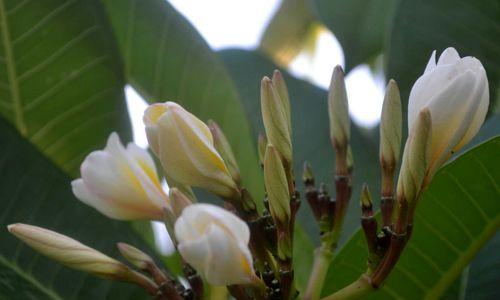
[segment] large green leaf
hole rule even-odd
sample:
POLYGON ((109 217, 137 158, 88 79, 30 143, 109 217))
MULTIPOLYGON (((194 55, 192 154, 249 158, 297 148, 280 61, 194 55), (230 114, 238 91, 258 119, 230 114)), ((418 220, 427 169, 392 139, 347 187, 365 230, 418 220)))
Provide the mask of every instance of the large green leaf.
POLYGON ((437 50, 439 55, 446 47, 455 47, 462 56, 470 55, 476 57, 483 63, 489 79, 490 93, 490 110, 494 107, 498 85, 500 78, 500 46, 497 41, 500 34, 500 2, 493 0, 476 1, 472 0, 421 0, 419 1, 399 1, 395 13, 389 46, 386 52, 388 65, 387 69, 388 77, 396 79, 401 89, 402 99, 407 99, 410 89, 414 82, 423 72, 433 50, 437 50))
POLYGON ((284 0, 280 7, 267 26, 265 31, 260 41, 259 49, 276 63, 282 66, 286 66, 303 50, 313 51, 315 46, 318 29, 320 28, 318 22, 313 14, 310 1, 308 0, 284 0))
POLYGON ((130 140, 130 127, 123 94, 124 81, 120 63, 115 46, 99 4, 96 0, 82 1, 65 0, 35 1, 0 0, 0 113, 47 156, 71 175, 77 175, 79 166, 85 155, 92 150, 102 145, 111 131, 116 131, 126 140, 130 140))
POLYGON ((121 241, 135 245, 151 253, 139 236, 135 234, 127 223, 110 220, 78 201, 71 192, 70 178, 49 161, 13 128, 0 117, 0 176, 0 299, 148 299, 147 294, 137 287, 128 284, 111 282, 69 269, 47 259, 20 242, 12 235, 7 232, 6 225, 19 222, 31 224, 48 228, 70 236, 113 257, 119 257, 115 244, 121 241))
MULTIPOLYGON (((498 229, 500 225, 500 189, 498 185, 500 179, 498 154, 500 150, 500 137, 496 137, 464 154, 441 169, 434 179, 431 185, 423 195, 416 212, 414 233, 400 261, 381 290, 367 297, 367 299, 438 299, 461 273, 481 248, 498 229)), ((324 294, 330 293, 346 285, 357 278, 366 268, 366 250, 362 233, 358 231, 344 247, 331 265, 324 294)))
POLYGON ((220 124, 234 149, 235 155, 239 163, 245 185, 259 198, 263 197, 262 178, 255 149, 251 143, 250 130, 243 108, 232 82, 223 65, 197 32, 170 4, 163 0, 147 0, 143 1, 131 0, 122 1, 102 0, 114 30, 124 62, 127 81, 149 102, 176 101, 204 120, 213 119, 220 124))
POLYGON ((346 70, 350 70, 359 64, 372 61, 377 56, 382 53, 383 46, 391 24, 393 9, 398 0, 315 0, 316 9, 321 21, 333 32, 344 50, 346 70))

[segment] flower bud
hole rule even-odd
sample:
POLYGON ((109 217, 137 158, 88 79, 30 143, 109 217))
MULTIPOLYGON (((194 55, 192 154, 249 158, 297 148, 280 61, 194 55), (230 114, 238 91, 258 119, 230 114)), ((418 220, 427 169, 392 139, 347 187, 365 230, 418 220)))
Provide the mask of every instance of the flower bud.
POLYGON ((149 143, 153 151, 160 160, 167 176, 181 184, 203 188, 219 196, 226 198, 235 198, 238 194, 237 186, 223 160, 215 148, 212 135, 206 124, 174 102, 152 104, 146 110, 144 116, 144 122, 146 126, 146 132, 149 143))
POLYGON ((208 125, 213 137, 215 149, 217 150, 223 159, 233 179, 236 183, 240 183, 241 181, 240 173, 237 162, 231 147, 225 135, 216 122, 209 120, 208 125))
POLYGON ((429 154, 429 144, 432 138, 431 114, 428 109, 424 109, 420 113, 408 138, 405 147, 402 160, 402 165, 400 171, 397 188, 397 192, 398 200, 404 199, 410 203, 414 202, 420 192, 422 184, 427 173, 428 160, 429 154))
POLYGON ((388 83, 383 103, 380 127, 380 150, 379 154, 382 165, 387 165, 392 167, 390 168, 395 168, 400 156, 400 152, 402 131, 402 113, 400 95, 397 83, 391 79, 388 83))
POLYGON ((154 261, 150 256, 138 249, 132 246, 125 243, 118 243, 117 246, 119 250, 123 257, 133 265, 139 269, 144 270, 148 268, 148 265, 155 265, 154 261))
POLYGON ((354 159, 351 146, 349 145, 347 149, 346 162, 347 170, 349 174, 353 174, 352 173, 354 166, 354 159))
POLYGON ((105 278, 116 280, 127 280, 128 274, 131 270, 124 264, 101 253, 96 250, 84 245, 73 239, 53 231, 40 227, 17 223, 8 226, 9 232, 34 249, 50 259, 54 260, 71 268, 105 278))
POLYGON ((290 135, 291 135, 292 131, 291 122, 291 112, 289 96, 288 89, 283 77, 280 71, 276 69, 273 73, 272 82, 279 96, 282 103, 282 106, 284 109, 285 114, 288 121, 288 127, 290 135))
POLYGON ((372 215, 373 204, 371 194, 369 190, 368 186, 365 182, 362 187, 362 189, 360 197, 360 201, 363 214, 363 217, 368 217, 372 215))
POLYGON ((175 224, 175 235, 179 243, 178 248, 183 259, 192 266, 212 285, 222 285, 245 284, 253 282, 255 277, 253 266, 253 260, 248 245, 250 238, 250 232, 246 223, 230 212, 217 206, 209 204, 194 204, 185 208, 175 224))
POLYGON ((273 144, 280 153, 284 160, 289 164, 292 160, 292 147, 289 126, 289 122, 287 119, 287 108, 284 106, 282 101, 272 82, 268 77, 264 77, 261 82, 261 107, 263 120, 267 138, 269 143, 273 144))
POLYGON ((397 83, 391 79, 388 84, 383 104, 381 117, 380 130, 380 136, 379 157, 382 170, 382 192, 383 196, 388 196, 393 194, 393 188, 394 174, 400 155, 402 131, 402 113, 400 95, 397 83))
POLYGON ((437 63, 434 50, 423 75, 414 83, 409 97, 408 118, 409 132, 411 132, 417 121, 419 112, 425 108, 429 108, 432 118, 432 139, 430 144, 429 163, 429 172, 431 177, 448 158, 472 139, 484 121, 489 103, 489 91, 486 73, 480 61, 473 57, 465 57, 461 58, 454 48, 447 48, 441 55, 437 63))
POLYGON ((265 152, 267 147, 268 142, 266 137, 264 134, 260 133, 259 132, 258 139, 258 151, 259 159, 262 166, 264 163, 265 152))
POLYGON ((192 204, 192 202, 190 198, 183 193, 178 189, 174 187, 169 190, 169 195, 171 203, 173 213, 176 219, 177 218, 178 218, 186 207, 192 204))
POLYGON ((291 214, 290 201, 290 197, 286 175, 281 159, 280 155, 277 150, 273 145, 270 144, 267 146, 264 163, 264 178, 266 190, 268 195, 270 212, 274 219, 282 224, 288 224, 291 214))
POLYGON ((117 134, 113 133, 109 136, 105 150, 94 151, 87 156, 81 166, 81 178, 72 181, 72 190, 76 197, 86 204, 93 207, 110 218, 124 220, 144 219, 159 220, 163 219, 163 211, 165 207, 169 208, 168 198, 162 189, 153 160, 147 151, 132 143, 128 144, 126 148, 122 145, 117 134))
POLYGON ((344 72, 340 66, 336 66, 334 69, 331 80, 328 96, 328 105, 330 125, 330 135, 332 143, 335 149, 345 149, 348 145, 350 137, 350 122, 348 106, 348 101, 344 78, 344 72))

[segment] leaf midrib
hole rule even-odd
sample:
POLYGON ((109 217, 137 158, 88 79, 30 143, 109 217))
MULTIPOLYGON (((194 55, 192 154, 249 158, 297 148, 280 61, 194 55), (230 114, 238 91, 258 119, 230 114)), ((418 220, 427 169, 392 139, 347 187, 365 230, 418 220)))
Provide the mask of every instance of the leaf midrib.
POLYGON ((429 290, 425 299, 430 300, 439 299, 440 297, 455 280, 457 277, 470 262, 475 256, 484 244, 499 230, 500 224, 500 216, 497 216, 493 221, 488 224, 480 235, 470 245, 467 250, 463 252, 455 262, 441 278, 433 288, 429 290))
POLYGON ((16 273, 16 274, 30 283, 44 294, 51 299, 58 300, 63 300, 61 297, 52 290, 47 288, 42 284, 35 278, 30 274, 27 273, 22 270, 16 265, 8 261, 4 256, 0 255, 0 265, 2 265, 16 273))
POLYGON ((7 16, 5 9, 4 0, 0 0, 0 13, 1 31, 3 43, 5 54, 5 61, 6 65, 9 84, 11 94, 12 108, 14 112, 15 122, 16 126, 23 136, 27 136, 27 127, 25 121, 24 121, 22 105, 17 77, 17 72, 16 70, 9 29, 8 25, 7 16))

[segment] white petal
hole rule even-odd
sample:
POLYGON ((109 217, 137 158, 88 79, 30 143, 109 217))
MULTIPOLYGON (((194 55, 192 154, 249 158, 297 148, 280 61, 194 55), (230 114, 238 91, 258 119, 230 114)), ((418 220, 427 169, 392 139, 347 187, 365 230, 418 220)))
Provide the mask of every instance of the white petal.
POLYGON ((213 141, 208 128, 205 124, 201 123, 204 126, 192 126, 200 121, 188 123, 185 114, 180 114, 171 110, 166 112, 158 121, 159 147, 159 157, 166 172, 167 176, 178 182, 188 185, 200 187, 204 188, 217 194, 226 195, 231 194, 235 185, 222 159, 213 146, 213 141))
POLYGON ((466 121, 467 115, 474 103, 470 103, 472 98, 476 84, 475 77, 471 71, 460 75, 444 90, 433 98, 430 102, 428 106, 431 112, 432 139, 429 163, 431 170, 439 167, 448 156, 453 148, 460 140, 463 136, 470 122, 466 121))
POLYGON ((436 67, 436 50, 433 50, 433 51, 426 67, 424 73, 426 73, 432 70, 436 67))
MULTIPOLYGON (((81 175, 87 187, 90 191, 101 199, 106 199, 109 203, 113 203, 122 210, 129 209, 131 215, 149 217, 161 218, 161 212, 156 205, 153 204, 142 187, 134 172, 129 165, 127 160, 105 151, 95 151, 87 156, 81 167, 81 175)), ((117 147, 112 152, 118 153, 122 150, 117 147)))
POLYGON ((249 253, 248 246, 241 247, 237 240, 234 240, 224 229, 212 224, 207 233, 207 240, 210 248, 211 258, 206 266, 205 274, 209 283, 216 285, 243 284, 249 282, 253 271, 251 258, 249 261, 249 253))
POLYGON ((453 81, 455 77, 459 75, 458 69, 452 65, 447 65, 445 66, 438 66, 420 77, 414 84, 410 92, 408 108, 408 118, 409 132, 410 132, 414 122, 422 109, 427 106, 433 97, 440 92, 446 89, 449 84, 453 81))
POLYGON ((206 278, 209 274, 206 273, 207 267, 211 259, 211 254, 207 237, 201 237, 197 240, 185 242, 179 242, 178 249, 182 257, 192 266, 200 273, 206 278))
POLYGON ((120 206, 115 205, 114 203, 100 197, 92 193, 86 186, 82 178, 71 181, 73 194, 81 201, 86 204, 96 209, 105 215, 110 218, 117 219, 126 219, 131 218, 130 211, 126 209, 122 210, 120 206))
POLYGON ((237 216, 231 212, 223 208, 214 205, 204 204, 199 204, 205 206, 205 211, 211 214, 224 228, 226 230, 232 234, 234 238, 240 241, 245 244, 248 244, 250 237, 250 232, 247 224, 241 219, 237 216))
POLYGON ((447 50, 446 48, 440 56, 437 63, 438 66, 443 65, 449 64, 453 64, 459 61, 460 59, 460 57, 458 53, 455 48, 451 47, 447 48, 447 50))
POLYGON ((479 77, 475 95, 473 101, 477 101, 479 103, 467 131, 460 142, 457 144, 453 150, 455 152, 462 148, 466 144, 474 137, 479 130, 483 123, 485 119, 488 110, 489 102, 489 86, 485 71, 481 67, 482 71, 482 76, 479 77))

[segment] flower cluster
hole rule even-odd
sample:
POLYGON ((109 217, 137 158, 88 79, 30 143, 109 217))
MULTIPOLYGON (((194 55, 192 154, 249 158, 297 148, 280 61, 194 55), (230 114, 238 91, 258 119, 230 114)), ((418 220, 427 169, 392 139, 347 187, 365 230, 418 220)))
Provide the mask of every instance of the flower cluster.
MULTIPOLYGON (((165 222, 166 228, 183 260, 187 287, 156 264, 153 258, 131 245, 119 243, 118 248, 131 267, 61 234, 43 228, 22 224, 9 225, 8 230, 24 242, 44 255, 69 267, 109 279, 129 282, 142 286, 154 299, 203 299, 203 282, 215 285, 225 285, 236 299, 296 299, 297 293, 294 282, 293 257, 293 238, 296 213, 300 205, 300 196, 295 185, 290 98, 282 73, 275 71, 272 78, 264 77, 261 83, 261 108, 265 134, 259 136, 258 151, 263 171, 266 195, 262 211, 243 185, 244 181, 229 141, 219 126, 213 121, 204 122, 178 104, 171 102, 153 104, 146 109, 143 118, 150 149, 159 160, 170 191, 164 191, 153 157, 145 150, 133 144, 123 145, 115 132, 111 134, 104 149, 90 153, 81 165, 81 178, 72 181, 73 192, 78 199, 110 218, 121 220, 156 220, 165 222), (199 203, 193 188, 203 189, 221 198, 224 208, 211 204, 199 203)), ((460 58, 455 49, 447 48, 437 61, 433 53, 423 74, 415 83, 409 96, 408 113, 408 133, 401 159, 403 117, 399 89, 394 79, 389 81, 383 105, 380 128, 381 202, 381 227, 373 217, 371 194, 365 184, 361 192, 362 224, 369 252, 368 270, 358 281, 326 299, 347 299, 361 295, 380 286, 396 264, 411 234, 414 213, 420 196, 441 166, 476 134, 485 118, 489 101, 488 81, 482 64, 473 57, 460 58), (400 172, 396 174, 400 160, 400 172)), ((327 100, 330 122, 330 136, 335 155, 335 198, 328 194, 324 186, 317 189, 311 166, 306 163, 304 169, 305 198, 309 204, 321 231, 321 245, 315 253, 314 265, 304 299, 319 299, 328 265, 337 246, 352 188, 353 160, 350 143, 350 125, 347 94, 342 67, 335 67, 327 100)))

